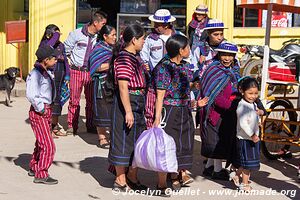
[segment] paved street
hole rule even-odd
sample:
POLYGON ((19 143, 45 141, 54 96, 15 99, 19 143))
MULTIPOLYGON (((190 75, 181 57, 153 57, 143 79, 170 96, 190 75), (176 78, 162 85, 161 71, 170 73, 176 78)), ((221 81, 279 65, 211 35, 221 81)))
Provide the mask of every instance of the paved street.
MULTIPOLYGON (((113 183, 114 177, 106 171, 107 167, 107 158, 108 150, 103 150, 96 147, 97 137, 95 134, 89 134, 85 133, 84 122, 85 118, 81 116, 79 135, 63 137, 55 140, 57 148, 54 162, 49 171, 51 175, 59 180, 59 184, 53 186, 34 184, 31 177, 27 176, 28 164, 34 145, 35 139, 28 120, 28 114, 29 104, 25 97, 13 98, 12 108, 6 107, 3 103, 4 98, 0 95, 0 125, 1 129, 0 133, 1 137, 0 142, 0 200, 30 200, 34 199, 41 200, 57 200, 64 199, 68 200, 113 199, 117 200, 126 199, 139 199, 143 198, 162 199, 159 197, 149 197, 145 195, 124 194, 114 195, 111 189, 113 183)), ((239 195, 235 199, 253 199, 257 200, 268 199, 276 200, 291 199, 300 199, 300 184, 296 182, 296 167, 300 161, 300 154, 295 154, 292 159, 276 161, 267 161, 262 155, 262 162, 260 171, 256 172, 251 175, 252 187, 259 192, 260 195, 239 195), (274 191, 274 195, 268 195, 271 191, 271 187, 274 191)), ((195 179, 190 188, 184 188, 182 193, 173 195, 170 199, 233 199, 234 195, 237 191, 231 182, 217 181, 207 179, 202 176, 203 165, 199 150, 200 146, 199 135, 197 135, 195 141, 194 164, 191 171, 192 175, 195 179)), ((154 188, 156 184, 156 173, 141 170, 139 176, 142 183, 154 188)), ((66 129, 66 108, 65 106, 61 120, 61 125, 66 129)), ((81 106, 81 115, 83 116, 84 105, 81 106)))

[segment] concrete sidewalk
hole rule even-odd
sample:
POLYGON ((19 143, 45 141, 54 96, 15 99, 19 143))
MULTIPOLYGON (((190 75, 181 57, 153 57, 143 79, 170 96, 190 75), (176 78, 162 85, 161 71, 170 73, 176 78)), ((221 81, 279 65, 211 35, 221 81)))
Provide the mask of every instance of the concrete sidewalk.
MULTIPOLYGON (((85 117, 80 117, 80 127, 78 136, 72 136, 62 137, 55 140, 57 149, 54 162, 49 171, 51 175, 59 180, 59 184, 53 186, 34 184, 32 177, 27 176, 28 164, 34 145, 35 139, 28 120, 29 102, 23 97, 13 98, 12 108, 4 106, 2 98, 0 101, 0 125, 1 129, 0 152, 0 200, 30 200, 35 199, 44 200, 63 199, 70 200, 113 199, 117 200, 124 199, 135 199, 140 200, 141 198, 162 199, 159 197, 152 197, 144 195, 124 194, 113 194, 111 188, 115 177, 106 172, 107 166, 107 158, 108 150, 105 150, 97 148, 97 135, 85 133, 84 123, 85 117)), ((274 200, 289 199, 300 199, 300 194, 299 183, 296 182, 296 167, 300 161, 299 153, 291 159, 276 161, 268 161, 262 155, 262 162, 260 171, 251 174, 252 187, 260 192, 261 195, 239 195, 238 199, 245 199, 265 200, 266 198, 274 200), (271 187, 274 191, 274 195, 268 195, 271 191, 271 187), (286 194, 281 196, 280 192, 286 194)), ((170 199, 232 199, 237 191, 231 182, 227 181, 213 181, 202 176, 203 165, 202 163, 203 159, 200 155, 200 139, 198 134, 195 139, 194 164, 191 172, 196 181, 191 186, 183 189, 181 193, 174 194, 170 199)), ((142 183, 155 188, 157 178, 156 173, 140 170, 139 177, 142 183)), ((66 105, 61 120, 62 127, 66 128, 66 105)), ((82 105, 81 114, 83 116, 84 105, 82 105)))

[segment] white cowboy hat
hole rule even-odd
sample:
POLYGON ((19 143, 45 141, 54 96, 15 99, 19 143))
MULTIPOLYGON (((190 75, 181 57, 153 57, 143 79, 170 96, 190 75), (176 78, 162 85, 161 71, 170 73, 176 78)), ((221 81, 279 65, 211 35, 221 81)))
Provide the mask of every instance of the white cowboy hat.
POLYGON ((228 29, 223 25, 225 24, 221 21, 217 19, 210 19, 206 25, 206 28, 205 26, 204 30, 213 29, 228 29))
POLYGON ((208 7, 206 5, 202 4, 201 4, 199 5, 198 5, 194 11, 194 13, 201 14, 208 14, 208 7))
POLYGON ((160 9, 156 11, 155 14, 148 17, 149 20, 155 22, 162 23, 166 23, 173 22, 177 19, 176 18, 172 16, 169 10, 165 9, 160 9))

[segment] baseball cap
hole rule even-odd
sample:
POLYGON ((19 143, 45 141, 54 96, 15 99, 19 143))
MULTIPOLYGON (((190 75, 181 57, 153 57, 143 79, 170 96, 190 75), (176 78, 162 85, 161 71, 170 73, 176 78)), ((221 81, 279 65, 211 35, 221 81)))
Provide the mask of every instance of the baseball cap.
POLYGON ((58 50, 57 52, 54 48, 49 45, 42 45, 44 46, 40 46, 37 50, 35 54, 37 57, 38 61, 41 61, 47 58, 52 57, 57 57, 58 55, 58 50))

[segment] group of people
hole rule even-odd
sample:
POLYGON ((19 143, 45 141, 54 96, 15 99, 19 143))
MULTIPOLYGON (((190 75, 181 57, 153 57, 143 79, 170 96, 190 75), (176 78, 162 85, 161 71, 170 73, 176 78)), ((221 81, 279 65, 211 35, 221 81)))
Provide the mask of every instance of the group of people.
MULTIPOLYGON (((139 181, 137 168, 131 168, 135 144, 140 134, 147 129, 159 126, 162 118, 165 118, 165 132, 175 140, 178 166, 178 173, 169 174, 172 190, 180 190, 182 186, 190 185, 194 181, 189 172, 193 163, 194 136, 195 130, 191 109, 197 108, 202 144, 201 153, 207 160, 202 175, 221 180, 232 180, 241 190, 250 191, 249 179, 250 171, 259 169, 259 116, 264 115, 265 111, 258 99, 258 84, 255 79, 248 77, 240 77, 238 60, 236 58, 237 46, 225 40, 223 35, 226 28, 222 21, 208 18, 208 9, 206 5, 199 5, 195 10, 188 29, 189 37, 175 30, 172 24, 176 19, 167 9, 160 9, 148 18, 155 24, 152 32, 147 35, 143 27, 137 24, 133 24, 126 27, 117 42, 116 29, 107 24, 107 15, 103 12, 95 12, 90 23, 71 32, 64 43, 59 41, 60 32, 58 27, 54 25, 47 26, 42 41, 36 53, 37 61, 27 80, 27 97, 31 104, 29 115, 32 128, 36 137, 36 145, 30 164, 29 176, 34 176, 34 183, 55 184, 59 181, 48 176, 48 169, 53 161, 55 150, 53 136, 66 135, 58 129, 58 121, 62 108, 62 84, 70 83, 70 99, 68 109, 68 128, 65 134, 77 134, 80 105, 80 97, 83 87, 86 99, 86 122, 87 132, 97 131, 99 138, 99 147, 109 149, 108 160, 115 170, 116 177, 112 189, 122 191, 148 189, 139 181), (222 160, 226 160, 231 172, 222 167, 222 160), (196 95, 191 99, 192 89, 197 90, 196 95)), ((162 196, 170 196, 166 193, 168 173, 158 172, 157 188, 162 196)))

